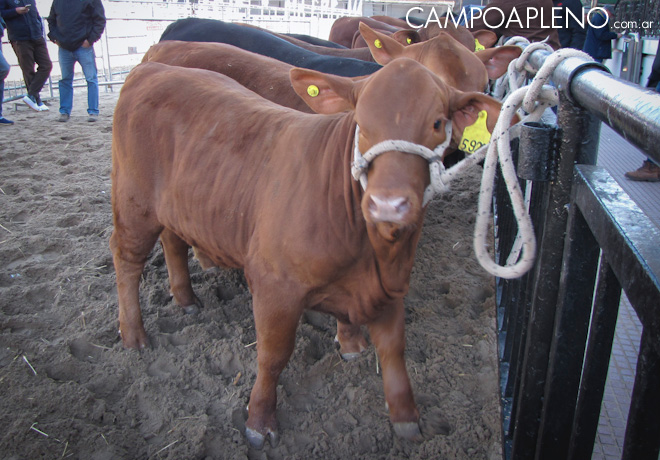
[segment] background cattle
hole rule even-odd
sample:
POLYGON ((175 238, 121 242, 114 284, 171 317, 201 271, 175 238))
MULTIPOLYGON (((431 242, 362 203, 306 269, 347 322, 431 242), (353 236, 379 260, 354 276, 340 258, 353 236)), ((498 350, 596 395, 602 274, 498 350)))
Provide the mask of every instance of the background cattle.
POLYGON ((393 35, 401 44, 410 44, 428 40, 442 32, 447 33, 471 51, 475 51, 475 39, 479 40, 480 45, 486 48, 492 47, 497 42, 497 36, 493 31, 485 30, 472 32, 463 26, 455 25, 452 20, 448 20, 445 26, 444 21, 441 28, 437 22, 430 22, 419 27, 411 27, 405 20, 383 16, 373 16, 371 17, 347 17, 339 18, 334 22, 330 32, 330 40, 352 48, 358 48, 368 46, 359 33, 359 24, 364 23, 373 29, 384 34, 393 35))
POLYGON ((161 36, 160 41, 171 40, 226 43, 255 53, 271 57, 292 65, 316 70, 326 73, 344 76, 358 76, 370 74, 381 68, 378 64, 355 59, 321 55, 302 48, 272 34, 253 27, 248 27, 216 20, 197 18, 186 18, 175 21, 167 27, 161 36))
MULTIPOLYGON (((143 61, 153 61, 174 65, 212 70, 227 75, 263 97, 284 106, 307 112, 309 108, 295 93, 290 83, 288 73, 292 66, 267 57, 248 52, 229 45, 199 42, 185 42, 165 40, 154 46, 146 53, 143 61)), ((420 62, 441 78, 446 84, 463 91, 481 91, 485 88, 489 78, 497 78, 504 73, 510 61, 520 55, 521 51, 519 47, 505 46, 472 53, 447 34, 441 34, 431 40, 408 46, 402 45, 388 36, 372 30, 364 24, 359 27, 369 44, 369 50, 380 64, 385 64, 399 57, 409 57, 420 62), (376 39, 380 42, 380 48, 375 45, 376 39)), ((491 133, 497 117, 490 117, 487 121, 487 126, 491 133)), ((344 351, 350 353, 356 350, 344 351)))
POLYGON ((315 45, 343 49, 343 46, 328 40, 321 39, 313 36, 303 34, 285 33, 283 35, 315 45))
POLYGON ((145 262, 158 237, 162 241, 174 298, 183 308, 200 303, 191 288, 186 256, 190 245, 197 247, 217 265, 243 268, 252 293, 257 339, 258 373, 250 398, 246 433, 251 443, 259 448, 267 438, 277 443, 277 424, 275 418, 277 380, 292 352, 296 328, 304 308, 331 313, 351 332, 366 324, 381 360, 385 396, 396 432, 407 439, 419 439, 418 415, 403 357, 405 347, 403 297, 407 293, 413 261, 425 211, 421 198, 429 181, 428 164, 422 157, 392 150, 376 158, 369 169, 366 191, 350 175, 356 124, 362 127, 357 146, 363 152, 387 139, 401 139, 432 148, 446 141, 445 124, 451 119, 459 134, 484 109, 495 118, 500 104, 480 93, 463 93, 447 85, 422 65, 409 59, 397 59, 372 76, 358 81, 302 69, 291 70, 291 81, 298 94, 319 114, 352 109, 341 115, 311 116, 270 103, 227 77, 209 71, 168 66, 149 62, 137 66, 127 79, 116 107, 113 131, 112 201, 114 229, 111 240, 118 287, 120 332, 125 347, 145 347, 148 341, 141 317, 138 288, 145 262))

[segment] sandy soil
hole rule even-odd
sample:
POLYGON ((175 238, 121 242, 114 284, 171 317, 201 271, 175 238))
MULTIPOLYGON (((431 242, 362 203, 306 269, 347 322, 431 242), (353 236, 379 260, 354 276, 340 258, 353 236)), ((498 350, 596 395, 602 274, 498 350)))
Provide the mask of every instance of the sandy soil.
POLYGON ((395 439, 384 405, 382 384, 373 347, 355 362, 343 362, 334 348, 334 320, 319 314, 306 314, 300 325, 294 354, 280 380, 278 414, 282 443, 259 452, 248 448, 243 435, 246 402, 255 377, 256 355, 251 299, 241 272, 222 270, 205 272, 191 259, 193 285, 206 307, 199 315, 184 315, 170 299, 163 255, 158 246, 146 267, 141 292, 145 326, 154 347, 141 352, 123 350, 118 336, 117 301, 114 274, 108 240, 112 230, 110 191, 112 112, 118 93, 101 93, 101 119, 96 123, 86 123, 85 93, 77 93, 70 123, 57 123, 57 100, 52 100, 50 113, 37 113, 6 103, 3 113, 17 124, 1 128, 0 159, 0 458, 6 459, 343 459, 501 459, 493 283, 474 259, 471 244, 480 172, 478 167, 453 184, 453 190, 430 205, 407 300, 407 361, 422 418, 423 442, 416 444, 395 439))

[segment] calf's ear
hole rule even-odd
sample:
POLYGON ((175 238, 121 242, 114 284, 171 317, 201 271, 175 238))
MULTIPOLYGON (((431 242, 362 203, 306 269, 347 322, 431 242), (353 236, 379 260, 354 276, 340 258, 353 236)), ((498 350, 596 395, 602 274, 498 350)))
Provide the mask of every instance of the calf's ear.
POLYGON ((420 43, 422 40, 418 32, 413 30, 407 29, 403 29, 392 34, 392 38, 396 41, 406 46, 417 43, 420 43))
MULTIPOLYGON (((452 134, 453 140, 460 144, 460 142, 466 128, 475 125, 478 121, 483 124, 483 117, 479 121, 481 111, 486 111, 485 127, 491 135, 499 116, 501 108, 501 103, 497 100, 487 95, 476 92, 463 92, 456 90, 452 90, 450 96, 450 104, 449 111, 452 122, 452 134)), ((518 117, 514 116, 511 124, 513 125, 518 121, 518 117)))
MULTIPOLYGON (((359 31, 362 37, 365 41, 374 59, 378 64, 385 65, 403 54, 405 46, 403 44, 387 35, 376 31, 361 22, 359 25, 359 31)), ((415 34, 417 32, 409 31, 415 34)))
POLYGON ((480 51, 475 52, 475 54, 484 64, 487 70, 489 79, 493 80, 502 76, 507 70, 510 62, 517 58, 521 55, 522 51, 521 47, 508 45, 494 48, 490 48, 480 51))
POLYGON ((472 34, 475 39, 479 41, 480 44, 486 48, 492 47, 497 41, 497 35, 493 31, 487 30, 480 30, 476 31, 473 31, 472 34))
POLYGON ((353 93, 355 83, 351 78, 344 77, 327 74, 312 70, 299 68, 294 68, 290 70, 290 79, 294 90, 304 101, 309 107, 317 113, 324 114, 331 114, 351 110, 355 108, 353 93))

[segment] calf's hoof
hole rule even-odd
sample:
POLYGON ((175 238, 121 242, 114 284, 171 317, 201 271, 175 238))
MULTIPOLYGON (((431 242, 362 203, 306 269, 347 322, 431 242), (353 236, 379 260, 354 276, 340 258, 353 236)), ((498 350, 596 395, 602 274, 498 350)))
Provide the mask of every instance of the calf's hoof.
POLYGON ((190 305, 181 307, 183 310, 185 314, 194 315, 198 314, 200 311, 200 306, 196 304, 195 304, 190 305))
POLYGON ((334 341, 335 345, 338 349, 343 360, 348 361, 352 361, 360 357, 361 355, 367 347, 366 341, 363 336, 354 343, 350 343, 350 346, 342 343, 339 339, 338 335, 336 335, 334 341))
POLYGON ((398 436, 407 440, 415 442, 419 442, 423 440, 423 438, 419 426, 417 422, 398 422, 393 424, 395 432, 398 436))
POLYGON ((122 340, 122 344, 124 348, 129 349, 143 349, 149 347, 149 341, 147 337, 146 332, 122 332, 122 330, 119 330, 119 334, 122 340))
POLYGON ((245 433, 248 441, 251 446, 257 449, 262 449, 265 443, 267 437, 271 446, 276 448, 279 443, 279 434, 275 431, 268 430, 265 436, 257 431, 247 427, 245 433))

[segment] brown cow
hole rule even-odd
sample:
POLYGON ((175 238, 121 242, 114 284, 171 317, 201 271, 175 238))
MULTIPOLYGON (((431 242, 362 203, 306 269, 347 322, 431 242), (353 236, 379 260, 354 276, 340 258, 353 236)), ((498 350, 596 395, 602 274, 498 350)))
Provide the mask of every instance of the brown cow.
POLYGON ((447 84, 464 91, 484 91, 489 79, 497 79, 505 73, 510 62, 521 55, 522 49, 516 46, 504 46, 473 52, 462 45, 448 33, 441 32, 432 39, 408 46, 402 45, 394 40, 389 39, 386 35, 373 30, 361 23, 359 29, 376 61, 383 65, 398 57, 407 57, 419 61, 442 78, 447 84), (376 40, 379 42, 377 47, 376 40))
POLYGON ((475 39, 479 40, 480 44, 487 48, 492 47, 498 39, 493 31, 479 31, 473 32, 462 26, 458 26, 450 19, 446 20, 446 24, 442 19, 442 26, 436 22, 430 22, 425 26, 415 28, 407 24, 405 20, 383 16, 373 16, 371 17, 347 17, 339 18, 334 22, 330 32, 330 40, 352 48, 358 48, 367 46, 359 31, 359 24, 364 23, 376 31, 389 35, 394 34, 399 42, 405 45, 430 40, 442 32, 446 32, 471 51, 475 51, 475 39))
POLYGON ((362 22, 366 24, 373 29, 390 34, 402 29, 399 27, 390 25, 380 21, 367 17, 340 17, 334 21, 329 34, 329 40, 335 43, 337 43, 348 48, 352 47, 354 36, 358 29, 359 23, 362 22))
POLYGON ((228 44, 209 42, 191 42, 168 40, 152 45, 143 58, 143 62, 157 62, 176 66, 205 69, 227 75, 249 89, 265 98, 278 104, 304 112, 313 113, 311 109, 294 91, 289 78, 289 73, 293 66, 284 62, 244 50, 228 44))
MULTIPOLYGON (((291 65, 225 44, 205 42, 164 41, 152 46, 144 56, 143 62, 154 61, 176 66, 208 69, 227 75, 258 94, 281 105, 309 113, 310 109, 294 92, 289 80, 291 65)), ((446 83, 464 91, 480 91, 484 89, 489 78, 498 78, 506 69, 510 60, 519 56, 521 51, 519 47, 512 46, 496 48, 477 53, 471 53, 446 34, 435 39, 405 47, 388 36, 374 31, 362 24, 360 31, 368 38, 370 46, 364 50, 371 53, 379 63, 385 64, 398 57, 407 57, 417 60, 444 79, 446 83), (375 47, 376 39, 380 40, 381 48, 375 47)))
POLYGON ((389 139, 401 139, 432 149, 446 141, 445 127, 450 119, 459 132, 474 121, 480 109, 496 115, 500 105, 487 95, 456 91, 420 64, 409 59, 397 59, 370 77, 357 81, 304 69, 291 70, 291 81, 298 94, 318 113, 347 112, 331 115, 304 114, 269 102, 224 75, 204 70, 184 68, 149 62, 135 67, 125 81, 114 115, 112 155, 112 199, 114 230, 110 240, 117 279, 120 333, 125 348, 143 348, 148 342, 139 305, 139 283, 147 257, 160 236, 175 302, 184 307, 198 304, 189 276, 187 256, 189 246, 198 247, 216 265, 243 268, 252 294, 257 340, 258 375, 250 396, 246 433, 251 444, 260 448, 268 437, 272 445, 277 442, 276 383, 293 350, 297 325, 304 308, 330 313, 351 329, 366 324, 382 364, 385 397, 396 433, 408 439, 420 439, 419 418, 404 361, 404 296, 408 290, 411 271, 425 211, 421 200, 429 181, 429 165, 424 157, 393 150, 385 151, 370 163, 365 191, 350 175, 356 126, 361 128, 357 147, 363 153, 389 139))

